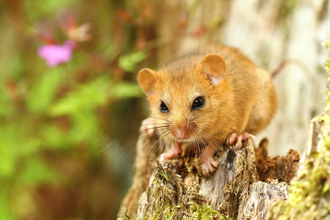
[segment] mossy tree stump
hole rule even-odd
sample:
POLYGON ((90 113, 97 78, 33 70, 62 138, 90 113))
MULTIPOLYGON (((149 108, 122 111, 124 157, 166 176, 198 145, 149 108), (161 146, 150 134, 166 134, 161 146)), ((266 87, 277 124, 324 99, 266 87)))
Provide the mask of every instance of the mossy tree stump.
POLYGON ((299 155, 291 149, 286 157, 277 157, 273 158, 267 157, 267 145, 268 141, 264 138, 256 152, 250 140, 245 148, 238 150, 229 146, 224 147, 217 155, 219 166, 214 174, 209 177, 200 176, 199 166, 200 162, 199 157, 192 157, 189 153, 181 158, 173 159, 162 165, 157 160, 161 152, 154 151, 163 147, 156 146, 158 140, 142 136, 137 147, 137 154, 133 184, 122 203, 118 216, 123 218, 123 213, 133 219, 213 219, 264 219, 272 202, 287 199, 288 184, 298 169, 299 155))

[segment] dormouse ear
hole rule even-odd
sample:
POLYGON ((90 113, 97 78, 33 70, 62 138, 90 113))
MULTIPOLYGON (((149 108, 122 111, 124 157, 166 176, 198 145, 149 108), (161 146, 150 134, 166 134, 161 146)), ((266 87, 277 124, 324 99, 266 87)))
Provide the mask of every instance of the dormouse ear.
POLYGON ((200 72, 205 75, 208 76, 211 80, 213 85, 217 85, 220 81, 224 80, 226 76, 225 74, 226 70, 226 64, 224 58, 217 54, 208 54, 210 55, 206 55, 202 60, 200 66, 200 72))
POLYGON ((138 74, 138 81, 144 93, 148 96, 153 94, 154 87, 158 80, 156 76, 155 71, 152 70, 148 68, 146 68, 141 70, 140 70, 138 74))

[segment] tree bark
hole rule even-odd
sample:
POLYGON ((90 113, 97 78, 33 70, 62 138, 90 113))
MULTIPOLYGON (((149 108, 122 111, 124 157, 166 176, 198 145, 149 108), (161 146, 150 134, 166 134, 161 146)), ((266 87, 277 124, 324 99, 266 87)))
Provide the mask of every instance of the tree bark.
POLYGON ((290 182, 298 167, 299 155, 293 150, 285 157, 268 158, 266 146, 268 142, 265 138, 256 152, 250 140, 245 148, 238 150, 232 147, 225 147, 217 156, 220 165, 211 177, 200 176, 199 157, 192 157, 188 150, 184 157, 171 160, 162 166, 157 160, 161 152, 154 152, 153 149, 159 149, 157 139, 142 136, 141 140, 138 145, 138 149, 142 149, 141 154, 137 156, 134 178, 132 186, 122 203, 118 217, 123 217, 123 213, 133 219, 183 219, 194 219, 199 216, 228 219, 264 219, 267 211, 273 201, 286 199, 289 186, 286 182, 279 182, 272 178, 286 174, 282 179, 290 182), (269 165, 270 161, 275 162, 266 169, 257 170, 256 160, 262 168, 264 163, 269 165), (259 175, 267 178, 267 182, 260 182, 259 175), (152 169, 151 157, 154 164, 152 169))

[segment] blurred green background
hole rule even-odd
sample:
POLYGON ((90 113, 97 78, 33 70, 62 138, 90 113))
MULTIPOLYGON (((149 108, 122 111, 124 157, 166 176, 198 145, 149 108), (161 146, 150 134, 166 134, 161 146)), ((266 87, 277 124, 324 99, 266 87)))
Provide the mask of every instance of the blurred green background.
POLYGON ((0 219, 115 219, 120 202, 131 183, 135 144, 140 123, 143 118, 141 109, 142 93, 136 81, 136 72, 141 66, 154 61, 148 59, 150 51, 141 46, 136 19, 141 23, 148 14, 148 8, 144 15, 131 15, 122 9, 125 1, 41 0, 25 1, 17 0, 0 2, 0 52, 1 56, 0 63, 0 219), (73 58, 53 67, 47 66, 46 61, 38 56, 38 51, 42 46, 53 45, 60 47, 68 40, 75 42, 75 47, 70 52, 73 58))

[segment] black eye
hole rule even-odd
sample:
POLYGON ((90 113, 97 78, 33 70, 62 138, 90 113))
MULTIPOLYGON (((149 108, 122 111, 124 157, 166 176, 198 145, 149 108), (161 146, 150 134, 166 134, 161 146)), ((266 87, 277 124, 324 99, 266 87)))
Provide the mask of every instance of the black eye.
POLYGON ((194 110, 198 109, 204 105, 204 99, 202 97, 198 97, 193 101, 192 108, 194 110))
POLYGON ((165 113, 169 112, 169 110, 165 103, 162 101, 160 105, 160 111, 165 113))

